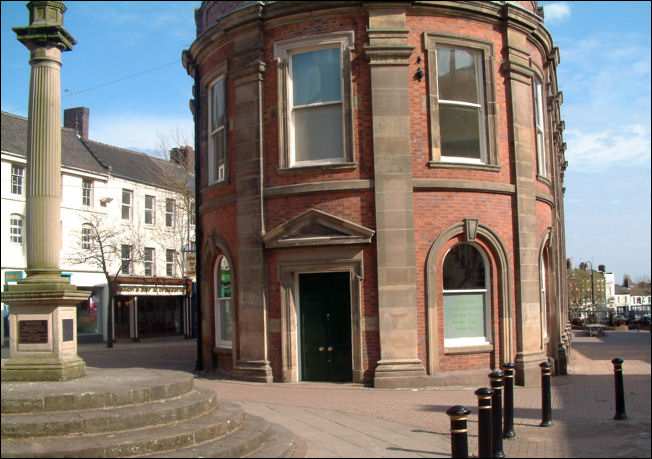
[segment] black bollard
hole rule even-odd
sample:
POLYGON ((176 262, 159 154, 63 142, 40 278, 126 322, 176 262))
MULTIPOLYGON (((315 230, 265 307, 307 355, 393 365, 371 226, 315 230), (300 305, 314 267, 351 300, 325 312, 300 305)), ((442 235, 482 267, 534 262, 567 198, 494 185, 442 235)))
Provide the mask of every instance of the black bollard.
POLYGON ((616 413, 614 417, 615 420, 622 420, 627 418, 625 407, 625 397, 624 393, 623 372, 622 366, 625 360, 618 358, 616 358, 611 361, 614 366, 615 388, 616 413))
POLYGON ((471 411, 463 406, 457 405, 449 408, 446 412, 450 419, 451 430, 451 458, 468 458, 468 439, 467 435, 468 431, 467 426, 467 420, 471 411))
POLYGON ((542 405, 542 421, 540 424, 541 427, 553 426, 552 418, 551 395, 550 379, 551 377, 551 364, 547 361, 540 364, 541 370, 542 405))
POLYGON ((503 372, 496 370, 489 374, 491 388, 493 392, 492 397, 492 417, 493 457, 500 458, 505 457, 503 450, 502 423, 502 400, 503 372))
POLYGON ((478 398, 478 453, 478 457, 485 458, 491 458, 493 454, 492 421, 491 397, 493 392, 489 387, 476 389, 475 393, 478 398))
POLYGON ((514 384, 515 364, 508 362, 503 365, 504 375, 504 414, 503 439, 512 438, 515 436, 513 415, 514 416, 513 406, 514 396, 514 384))

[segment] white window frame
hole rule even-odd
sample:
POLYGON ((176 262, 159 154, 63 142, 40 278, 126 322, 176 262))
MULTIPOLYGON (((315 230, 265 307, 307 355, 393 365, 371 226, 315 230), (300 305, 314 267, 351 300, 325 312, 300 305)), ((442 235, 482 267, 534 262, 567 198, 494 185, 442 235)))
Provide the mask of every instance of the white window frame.
POLYGON ((156 266, 155 259, 156 261, 155 252, 155 248, 145 247, 143 255, 144 275, 150 277, 154 277, 156 274, 156 266), (147 272, 149 267, 149 273, 147 272))
MULTIPOLYGON (((442 149, 440 160, 443 162, 448 162, 478 164, 483 164, 487 163, 488 152, 487 151, 487 140, 486 119, 485 98, 484 71, 482 55, 482 50, 444 43, 436 44, 435 51, 435 67, 437 67, 437 54, 438 48, 460 49, 473 54, 477 78, 476 79, 476 88, 479 99, 478 103, 472 103, 460 101, 443 99, 438 96, 438 100, 439 106, 445 105, 455 107, 477 108, 479 121, 479 133, 480 147, 479 158, 474 158, 454 156, 445 156, 442 149)), ((436 78, 439 78, 439 73, 437 68, 436 73, 436 78)))
POLYGON ((90 250, 93 244, 92 237, 93 230, 92 225, 88 224, 83 224, 81 230, 81 246, 83 250, 90 250))
POLYGON ((533 80, 533 100, 534 110, 535 140, 537 155, 538 175, 542 177, 548 177, 545 132, 545 111, 543 103, 543 85, 536 76, 533 80))
POLYGON ((25 168, 24 166, 21 166, 13 164, 11 166, 11 194, 23 195, 24 176, 25 168))
POLYGON ((175 275, 175 261, 176 251, 173 249, 166 249, 166 276, 170 277, 174 277, 175 275))
POLYGON ((93 207, 93 181, 89 179, 82 179, 82 205, 86 207, 93 207))
POLYGON ((350 54, 354 44, 354 32, 337 32, 332 34, 318 35, 304 38, 283 40, 275 43, 274 54, 279 73, 278 77, 279 143, 279 157, 281 169, 317 166, 336 166, 349 164, 354 165, 354 158, 352 96, 350 54), (292 65, 292 55, 329 48, 340 48, 340 73, 341 97, 339 102, 316 103, 298 107, 293 107, 292 65), (333 105, 338 103, 341 107, 342 119, 342 155, 337 157, 315 160, 296 161, 294 126, 292 113, 294 109, 333 105))
POLYGON ((233 304, 232 300, 233 296, 233 270, 231 265, 225 256, 220 256, 216 261, 214 269, 214 276, 213 283, 214 287, 215 327, 215 346, 221 348, 232 348, 233 324, 231 315, 229 318, 229 322, 231 326, 231 339, 228 339, 222 336, 221 327, 223 318, 222 315, 222 305, 226 303, 230 305, 229 310, 231 314, 233 308, 233 304), (223 267, 223 263, 225 263, 231 272, 231 296, 227 297, 220 294, 221 273, 223 267))
POLYGON ((17 244, 23 244, 24 240, 24 230, 23 232, 24 224, 24 217, 19 214, 10 214, 10 242, 17 244))
POLYGON ((480 253, 484 264, 485 282, 485 289, 444 290, 442 287, 442 296, 449 294, 473 294, 482 293, 484 297, 483 303, 484 311, 484 319, 485 337, 444 338, 444 348, 452 348, 487 345, 492 345, 491 338, 492 334, 491 323, 491 296, 490 281, 489 264, 486 256, 482 248, 475 244, 466 242, 455 245, 448 250, 442 261, 442 274, 446 258, 454 248, 460 245, 467 244, 471 246, 480 253))
POLYGON ((151 195, 145 195, 144 202, 144 223, 148 225, 155 225, 155 196, 151 195), (149 205, 147 204, 149 200, 149 205), (151 221, 148 221, 148 217, 149 219, 151 221))
POLYGON ((166 207, 165 214, 166 212, 165 226, 171 228, 175 227, 175 223, 176 219, 175 216, 176 200, 168 198, 166 201, 166 207))
POLYGON ((430 114, 430 131, 431 139, 429 168, 458 168, 496 171, 500 170, 497 151, 496 100, 493 71, 494 56, 492 43, 484 40, 471 39, 467 37, 433 33, 426 33, 425 44, 428 51, 429 104, 430 114), (474 53, 476 57, 476 62, 478 93, 479 100, 477 104, 470 104, 459 101, 443 100, 444 105, 480 107, 480 117, 479 130, 481 151, 478 158, 469 158, 443 155, 441 143, 440 116, 439 84, 438 79, 436 51, 437 47, 444 47, 460 49, 474 53))
POLYGON ((122 266, 121 273, 127 275, 133 275, 133 246, 124 244, 121 244, 121 258, 122 266), (127 251, 127 257, 125 257, 125 248, 127 251))
POLYGON ((208 86, 208 110, 209 158, 208 184, 220 183, 226 181, 228 160, 227 139, 228 132, 227 125, 228 112, 227 111, 227 88, 226 73, 221 73, 208 86), (213 127, 213 121, 214 99, 213 94, 214 88, 221 82, 222 85, 224 105, 223 109, 224 113, 221 119, 215 120, 215 127, 213 127), (223 143, 222 147, 224 152, 224 158, 217 158, 217 153, 215 149, 213 138, 217 136, 223 132, 223 143))
POLYGON ((126 221, 131 221, 132 217, 133 197, 133 190, 123 189, 122 190, 121 216, 121 218, 126 221), (125 210, 127 210, 128 218, 125 218, 125 210), (124 199, 127 195, 129 197, 128 202, 124 199))

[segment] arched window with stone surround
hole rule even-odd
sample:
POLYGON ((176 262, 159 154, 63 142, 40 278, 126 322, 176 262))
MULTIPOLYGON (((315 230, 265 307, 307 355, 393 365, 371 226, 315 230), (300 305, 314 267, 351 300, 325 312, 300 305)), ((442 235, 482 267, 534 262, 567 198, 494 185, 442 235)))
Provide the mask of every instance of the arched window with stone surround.
POLYGON ((444 347, 456 347, 486 345, 490 343, 490 314, 488 265, 485 255, 472 243, 460 243, 451 248, 444 258, 443 267, 444 347))
POLYGON ((232 297, 232 274, 230 264, 225 256, 219 256, 215 264, 214 274, 215 296, 215 346, 221 348, 232 348, 232 325, 231 321, 232 297))

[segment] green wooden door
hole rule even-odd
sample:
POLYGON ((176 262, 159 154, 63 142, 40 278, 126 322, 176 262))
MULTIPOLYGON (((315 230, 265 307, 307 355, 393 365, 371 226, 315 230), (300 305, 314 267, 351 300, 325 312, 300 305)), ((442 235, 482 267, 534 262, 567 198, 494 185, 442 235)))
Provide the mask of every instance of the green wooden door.
POLYGON ((350 290, 349 273, 299 274, 300 318, 302 371, 302 381, 352 381, 350 290))

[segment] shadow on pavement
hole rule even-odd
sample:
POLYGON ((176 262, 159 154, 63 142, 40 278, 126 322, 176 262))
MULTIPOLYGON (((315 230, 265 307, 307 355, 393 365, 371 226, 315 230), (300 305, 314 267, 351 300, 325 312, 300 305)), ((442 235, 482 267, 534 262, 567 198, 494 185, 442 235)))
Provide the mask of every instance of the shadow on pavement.
POLYGON ((196 358, 196 339, 186 340, 182 337, 166 337, 164 338, 155 338, 143 339, 137 342, 127 341, 117 341, 112 348, 107 348, 105 343, 79 344, 78 349, 78 354, 86 363, 88 367, 107 368, 126 368, 137 367, 141 368, 174 370, 192 372, 195 366, 196 358))

